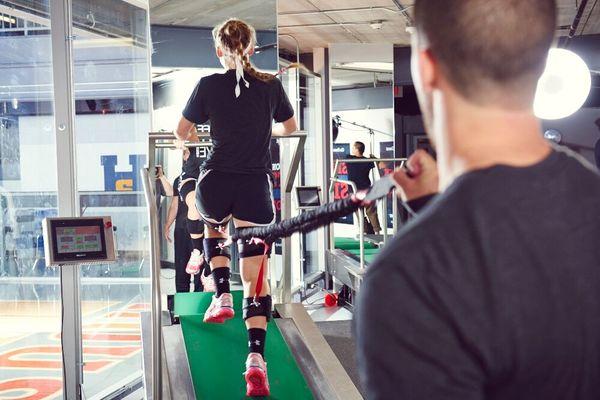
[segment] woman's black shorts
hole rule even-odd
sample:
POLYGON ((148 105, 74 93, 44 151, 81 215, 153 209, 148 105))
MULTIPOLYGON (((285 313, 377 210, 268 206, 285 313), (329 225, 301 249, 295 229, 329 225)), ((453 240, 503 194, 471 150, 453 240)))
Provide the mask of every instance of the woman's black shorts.
POLYGON ((205 170, 200 172, 196 193, 196 204, 199 212, 206 223, 215 228, 226 225, 231 218, 249 222, 256 225, 267 225, 275 222, 275 216, 273 200, 273 190, 271 178, 269 174, 248 174, 230 173, 212 170, 205 170))

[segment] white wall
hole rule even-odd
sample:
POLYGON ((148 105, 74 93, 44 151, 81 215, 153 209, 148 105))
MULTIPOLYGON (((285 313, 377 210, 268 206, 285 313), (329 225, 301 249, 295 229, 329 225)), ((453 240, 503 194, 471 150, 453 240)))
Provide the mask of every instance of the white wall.
MULTIPOLYGON (((132 171, 128 157, 133 154, 147 154, 146 141, 140 134, 134 136, 133 132, 148 132, 150 128, 147 114, 110 114, 108 115, 77 115, 75 125, 77 136, 77 173, 78 187, 80 191, 104 191, 104 171, 101 162, 101 155, 116 155, 118 163, 116 171, 132 171)), ((5 188, 9 190, 30 191, 56 191, 56 155, 52 116, 25 116, 19 118, 20 144, 20 159, 21 181, 4 181, 5 188)))
POLYGON ((343 122, 339 129, 339 133, 337 138, 336 143, 352 143, 359 140, 365 144, 365 156, 372 154, 379 156, 379 142, 393 141, 394 125, 394 114, 392 106, 391 107, 387 109, 353 110, 336 112, 335 114, 340 116, 342 120, 353 122, 384 132, 390 133, 391 137, 375 131, 374 136, 375 145, 373 150, 371 147, 371 137, 367 130, 343 122))

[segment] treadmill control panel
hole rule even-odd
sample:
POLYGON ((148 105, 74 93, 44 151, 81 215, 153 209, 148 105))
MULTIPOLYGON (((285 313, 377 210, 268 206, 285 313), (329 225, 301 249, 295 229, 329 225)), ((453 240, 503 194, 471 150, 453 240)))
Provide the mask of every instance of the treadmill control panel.
POLYGON ((303 186, 299 187, 296 187, 297 203, 299 209, 309 209, 321 206, 320 187, 316 186, 303 186))
POLYGON ((111 217, 80 217, 78 218, 47 218, 43 220, 43 226, 45 257, 47 265, 84 264, 111 262, 116 260, 113 230, 111 217))

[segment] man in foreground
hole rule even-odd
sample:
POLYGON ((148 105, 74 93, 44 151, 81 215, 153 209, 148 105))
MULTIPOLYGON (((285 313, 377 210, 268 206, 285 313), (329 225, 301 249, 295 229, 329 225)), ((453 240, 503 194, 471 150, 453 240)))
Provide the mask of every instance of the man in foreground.
POLYGON ((367 272, 359 298, 356 319, 358 361, 367 399, 597 399, 600 392, 600 218, 600 175, 566 150, 553 149, 542 137, 540 123, 533 115, 532 106, 537 80, 541 74, 554 33, 556 16, 554 0, 416 0, 412 61, 413 76, 427 130, 438 154, 437 172, 433 160, 418 152, 409 163, 410 174, 398 170, 394 175, 406 200, 412 200, 441 191, 387 246, 367 272))

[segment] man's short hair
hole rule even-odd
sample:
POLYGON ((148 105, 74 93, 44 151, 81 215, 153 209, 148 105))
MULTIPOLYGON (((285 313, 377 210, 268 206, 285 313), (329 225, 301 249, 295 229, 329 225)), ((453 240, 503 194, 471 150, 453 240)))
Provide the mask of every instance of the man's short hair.
POLYGON ((424 38, 434 57, 440 64, 444 74, 456 90, 468 99, 478 103, 484 103, 495 95, 498 97, 498 91, 511 94, 523 103, 532 103, 538 78, 543 71, 556 27, 556 7, 555 0, 416 0, 414 6, 415 26, 420 37, 424 38))
POLYGON ((357 141, 354 143, 354 147, 358 150, 359 153, 364 154, 365 148, 365 144, 359 141, 357 141))

